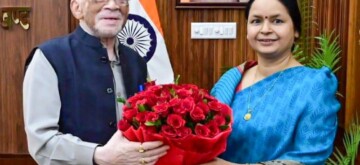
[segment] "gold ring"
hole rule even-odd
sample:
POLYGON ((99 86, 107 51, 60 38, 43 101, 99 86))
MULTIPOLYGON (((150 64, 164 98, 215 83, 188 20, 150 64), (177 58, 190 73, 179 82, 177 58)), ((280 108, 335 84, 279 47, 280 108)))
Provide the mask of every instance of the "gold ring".
POLYGON ((140 164, 145 165, 143 164, 147 164, 147 162, 143 159, 145 158, 141 158, 140 160, 140 164))
POLYGON ((145 150, 142 145, 141 143, 140 146, 138 150, 138 152, 143 153, 145 152, 145 150))

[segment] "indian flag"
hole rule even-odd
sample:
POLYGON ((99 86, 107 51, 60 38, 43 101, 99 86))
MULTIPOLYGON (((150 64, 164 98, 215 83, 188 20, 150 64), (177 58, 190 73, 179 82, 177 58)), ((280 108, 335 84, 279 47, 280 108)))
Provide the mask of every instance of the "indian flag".
POLYGON ((174 76, 172 68, 164 40, 158 12, 156 4, 156 0, 130 0, 129 5, 130 9, 127 23, 123 29, 118 35, 120 42, 125 45, 131 48, 137 52, 147 61, 148 73, 151 80, 155 80, 157 84, 174 83, 174 76))

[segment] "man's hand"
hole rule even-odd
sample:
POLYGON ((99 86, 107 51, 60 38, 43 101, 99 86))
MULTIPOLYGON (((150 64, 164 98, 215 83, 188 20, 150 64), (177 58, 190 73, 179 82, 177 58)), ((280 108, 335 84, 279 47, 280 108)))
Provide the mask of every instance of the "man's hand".
POLYGON ((169 146, 164 146, 162 142, 158 141, 154 142, 146 142, 142 143, 136 142, 132 142, 123 137, 120 131, 117 131, 107 143, 106 145, 102 146, 96 148, 94 156, 94 160, 96 164, 103 165, 127 164, 143 164, 150 165, 155 164, 157 160, 161 157, 166 154, 166 152, 169 148, 169 146))

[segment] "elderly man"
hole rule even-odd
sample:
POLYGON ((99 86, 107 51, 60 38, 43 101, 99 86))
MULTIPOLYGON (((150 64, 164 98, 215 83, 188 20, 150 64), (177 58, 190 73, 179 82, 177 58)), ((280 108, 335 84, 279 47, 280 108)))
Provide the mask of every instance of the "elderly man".
POLYGON ((116 38, 116 34, 122 29, 127 19, 129 8, 128 0, 71 0, 70 5, 73 16, 80 21, 80 26, 72 33, 66 36, 54 39, 46 42, 33 49, 27 61, 27 68, 24 80, 23 89, 25 129, 27 136, 29 151, 38 164, 142 164, 154 164, 161 156, 165 155, 168 147, 159 142, 149 142, 143 143, 131 142, 121 136, 121 132, 117 131, 116 124, 122 115, 121 104, 116 103, 116 97, 129 97, 138 91, 138 87, 146 81, 147 73, 146 63, 135 51, 120 44, 116 38))

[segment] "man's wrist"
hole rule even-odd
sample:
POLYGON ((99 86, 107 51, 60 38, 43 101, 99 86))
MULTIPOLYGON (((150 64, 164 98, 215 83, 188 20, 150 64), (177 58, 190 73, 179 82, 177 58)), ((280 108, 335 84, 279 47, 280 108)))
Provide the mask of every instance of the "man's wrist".
POLYGON ((103 147, 100 145, 98 145, 95 149, 93 159, 93 163, 94 165, 98 165, 103 164, 102 161, 103 163, 102 158, 102 153, 103 147))

